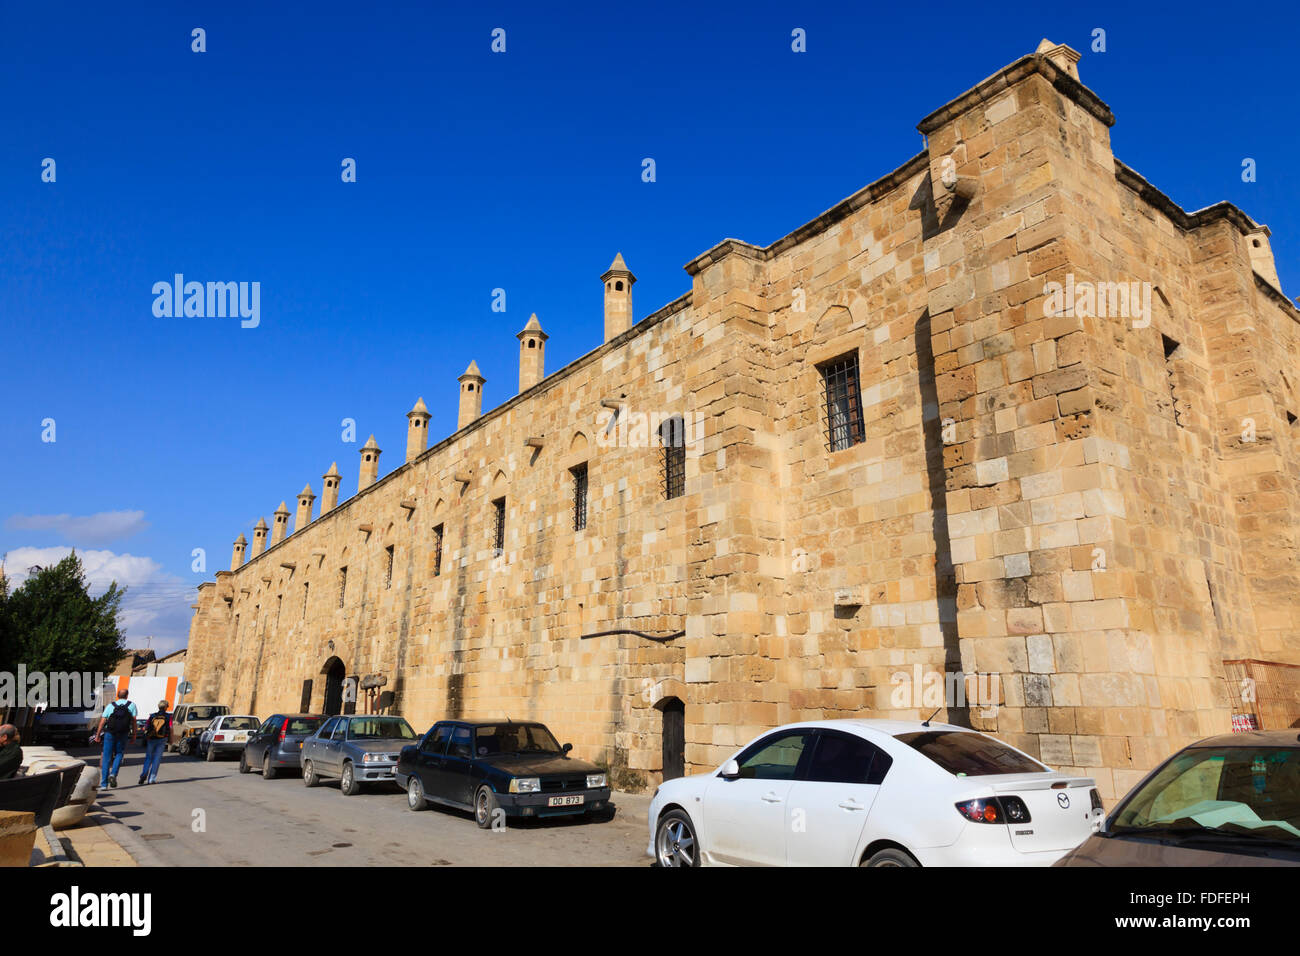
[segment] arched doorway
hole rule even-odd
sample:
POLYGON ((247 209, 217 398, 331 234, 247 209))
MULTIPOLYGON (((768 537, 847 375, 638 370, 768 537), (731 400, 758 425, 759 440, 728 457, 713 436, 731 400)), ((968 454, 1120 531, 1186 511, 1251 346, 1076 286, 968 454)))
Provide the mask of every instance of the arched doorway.
POLYGON ((684 776, 685 724, 684 714, 685 708, 684 702, 676 697, 667 697, 658 705, 662 715, 662 772, 664 781, 684 776))
POLYGON ((346 674, 346 669, 342 661, 336 657, 331 657, 322 668, 322 673, 325 677, 324 702, 322 712, 331 716, 340 714, 343 706, 343 684, 346 674))

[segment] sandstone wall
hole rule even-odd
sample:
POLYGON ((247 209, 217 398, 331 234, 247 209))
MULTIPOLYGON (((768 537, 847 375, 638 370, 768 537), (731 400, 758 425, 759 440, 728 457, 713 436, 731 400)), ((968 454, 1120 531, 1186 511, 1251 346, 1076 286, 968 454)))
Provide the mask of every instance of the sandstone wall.
MULTIPOLYGON (((1188 215, 1112 156, 1109 109, 1055 60, 1040 54, 1014 63, 922 121, 928 150, 768 248, 728 240, 688 263, 691 292, 519 396, 489 413, 199 592, 188 660, 198 695, 260 714, 298 707, 308 679, 311 709, 323 707, 326 669, 339 661, 349 675, 386 674, 398 710, 420 730, 443 716, 539 718, 634 789, 661 775, 663 706, 685 702, 687 772, 713 767, 758 732, 791 720, 862 715, 927 716, 933 709, 913 677, 953 671, 984 676, 996 699, 944 706, 944 717, 994 732, 1052 765, 1092 774, 1112 799, 1178 745, 1226 729, 1235 704, 1222 661, 1254 658, 1300 664, 1296 519, 1300 512, 1300 455, 1292 416, 1300 413, 1300 316, 1265 273, 1255 223, 1226 203, 1188 215), (851 353, 859 362, 865 440, 830 451, 820 364, 851 353), (1149 313, 1061 309, 1049 284, 1132 284, 1151 292, 1149 313), (650 415, 688 420, 685 494, 668 501, 650 415), (589 480, 588 528, 573 530, 571 468, 586 462, 589 480), (494 500, 506 501, 505 554, 493 554, 494 500), (444 528, 441 573, 434 575, 434 527, 444 528), (347 566, 346 600, 339 606, 338 569, 347 566)), ((513 381, 515 369, 486 370, 492 380, 513 381)))

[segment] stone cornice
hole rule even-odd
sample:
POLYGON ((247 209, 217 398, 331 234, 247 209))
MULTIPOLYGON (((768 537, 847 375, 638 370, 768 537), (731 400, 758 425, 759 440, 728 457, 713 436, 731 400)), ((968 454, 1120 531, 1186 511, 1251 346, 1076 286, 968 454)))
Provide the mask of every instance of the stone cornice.
POLYGON ((1109 127, 1114 125, 1115 119, 1110 109, 1097 95, 1042 54, 1031 54, 1012 63, 922 119, 916 128, 926 136, 961 115, 1004 92, 1035 73, 1045 76, 1055 89, 1109 127))
MULTIPOLYGON (((1185 210, 1134 170, 1115 158, 1116 180, 1126 187, 1184 231, 1192 231, 1224 221, 1245 237, 1261 231, 1266 235, 1270 235, 1269 229, 1256 223, 1248 214, 1230 202, 1222 201, 1190 213, 1185 210)), ((1300 308, 1279 289, 1257 273, 1253 273, 1256 286, 1296 321, 1300 321, 1300 308)))
POLYGON ((694 276, 709 266, 732 254, 742 255, 757 261, 769 261, 796 245, 826 230, 860 208, 880 199, 928 168, 928 153, 924 151, 915 155, 901 166, 859 190, 813 219, 766 247, 760 247, 735 239, 726 239, 690 261, 684 267, 688 274, 694 276))
POLYGON ((410 468, 453 445, 469 434, 508 412, 524 401, 540 395, 582 368, 601 359, 608 354, 667 319, 691 306, 693 293, 689 291, 635 324, 631 328, 551 374, 527 390, 516 395, 435 444, 410 461, 405 463, 339 503, 326 514, 319 516, 300 532, 295 529, 294 533, 269 546, 260 554, 247 560, 240 568, 226 574, 238 574, 266 557, 277 549, 299 539, 300 534, 310 535, 314 529, 343 515, 356 503, 388 483, 407 473, 410 468))
POLYGON ((1134 170, 1115 158, 1116 179, 1186 232, 1220 221, 1228 221, 1244 235, 1254 232, 1260 228, 1247 214, 1231 203, 1223 201, 1191 213, 1186 211, 1134 170))
POLYGON ((1281 291, 1265 278, 1257 273, 1253 273, 1256 286, 1285 311, 1294 320, 1300 323, 1300 308, 1281 291))

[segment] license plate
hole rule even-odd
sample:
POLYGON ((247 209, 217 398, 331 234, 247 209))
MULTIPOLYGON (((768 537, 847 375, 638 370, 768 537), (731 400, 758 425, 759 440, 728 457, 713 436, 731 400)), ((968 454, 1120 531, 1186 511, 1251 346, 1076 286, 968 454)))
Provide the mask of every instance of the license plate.
POLYGON ((242 742, 246 741, 248 736, 247 732, 241 732, 234 735, 235 742, 242 742))
POLYGON ((579 806, 583 804, 585 798, 581 795, 573 796, 557 796, 548 798, 547 805, 552 807, 579 806))

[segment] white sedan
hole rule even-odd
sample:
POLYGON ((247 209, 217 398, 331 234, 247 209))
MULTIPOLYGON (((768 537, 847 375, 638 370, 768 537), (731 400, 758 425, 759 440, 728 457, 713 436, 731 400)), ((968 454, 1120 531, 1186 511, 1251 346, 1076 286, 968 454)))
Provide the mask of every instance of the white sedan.
POLYGON ((737 865, 893 866, 1050 865, 1089 836, 1104 816, 1093 779, 1060 773, 1001 741, 962 727, 919 721, 844 719, 786 725, 760 736, 713 772, 670 780, 658 787, 649 808, 650 854, 662 866, 737 865))
POLYGON ((242 753, 248 739, 262 724, 258 717, 251 715, 222 715, 214 718, 200 736, 197 745, 196 753, 205 757, 209 761, 213 761, 225 753, 242 753))

